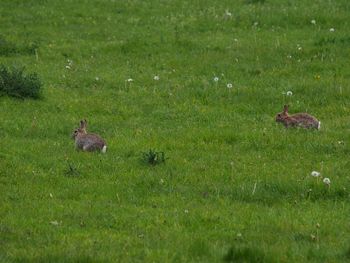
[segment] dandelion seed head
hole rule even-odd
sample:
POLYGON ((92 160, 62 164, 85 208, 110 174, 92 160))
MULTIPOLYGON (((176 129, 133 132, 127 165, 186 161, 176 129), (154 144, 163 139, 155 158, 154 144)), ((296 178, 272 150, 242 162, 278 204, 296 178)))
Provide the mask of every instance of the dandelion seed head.
POLYGON ((335 32, 335 29, 334 28, 330 28, 329 31, 331 32, 335 32))
POLYGON ((220 81, 219 80, 219 78, 218 77, 214 77, 213 81, 214 80, 216 82, 220 81))
POLYGON ((331 182, 329 178, 325 178, 324 177, 323 182, 325 185, 330 185, 331 182))
POLYGON ((315 25, 316 24, 316 20, 313 19, 309 22, 311 22, 311 24, 315 25))
POLYGON ((156 76, 155 75, 153 79, 157 81, 161 78, 157 75, 156 76))
POLYGON ((227 86, 227 88, 231 89, 233 86, 231 83, 228 83, 227 86))
POLYGON ((52 221, 49 223, 55 226, 58 226, 59 224, 59 222, 55 220, 56 221, 52 221))
POLYGON ((312 171, 311 174, 311 176, 315 177, 319 177, 320 176, 320 172, 314 171, 312 171))
POLYGON ((127 79, 127 82, 133 82, 133 80, 134 79, 131 78, 127 79))
POLYGON ((291 91, 287 91, 286 94, 288 96, 292 96, 293 94, 293 92, 291 91))
POLYGON ((232 13, 227 10, 225 12, 225 16, 227 17, 231 17, 232 15, 232 13))

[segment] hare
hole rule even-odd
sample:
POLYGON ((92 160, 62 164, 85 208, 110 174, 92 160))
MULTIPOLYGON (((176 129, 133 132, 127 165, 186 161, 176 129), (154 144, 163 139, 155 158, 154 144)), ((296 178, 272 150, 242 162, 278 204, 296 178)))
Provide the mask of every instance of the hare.
POLYGON ((291 115, 288 114, 288 105, 284 105, 284 109, 283 112, 277 114, 276 117, 276 122, 280 122, 283 123, 286 128, 293 127, 312 128, 316 129, 320 129, 321 122, 319 121, 314 117, 306 113, 298 113, 291 115))
POLYGON ((105 142, 100 136, 95 134, 87 133, 86 126, 87 128, 87 121, 85 120, 81 120, 80 123, 80 127, 74 130, 72 137, 75 141, 75 143, 76 149, 90 152, 93 151, 100 151, 105 154, 107 147, 107 146, 105 142))

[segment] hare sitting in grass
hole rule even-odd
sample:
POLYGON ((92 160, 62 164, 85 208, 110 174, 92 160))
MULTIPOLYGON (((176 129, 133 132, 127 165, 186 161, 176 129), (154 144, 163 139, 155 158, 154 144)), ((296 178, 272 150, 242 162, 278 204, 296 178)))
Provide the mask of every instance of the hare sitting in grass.
POLYGON ((75 141, 76 150, 77 149, 90 152, 93 151, 100 151, 105 154, 107 147, 107 146, 105 142, 100 136, 95 134, 87 133, 86 126, 87 128, 87 121, 85 120, 81 120, 80 123, 80 127, 74 130, 73 134, 72 136, 75 141))
POLYGON ((288 105, 284 105, 284 109, 283 112, 277 114, 276 117, 276 122, 279 122, 283 123, 286 128, 293 127, 312 128, 316 129, 320 129, 321 122, 319 121, 314 117, 306 113, 298 113, 291 115, 288 114, 288 105))

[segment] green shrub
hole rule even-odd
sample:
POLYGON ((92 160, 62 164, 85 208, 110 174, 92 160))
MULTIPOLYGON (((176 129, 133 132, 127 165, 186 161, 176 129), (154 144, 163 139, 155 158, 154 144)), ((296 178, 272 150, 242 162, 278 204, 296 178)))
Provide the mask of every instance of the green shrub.
POLYGON ((24 74, 24 67, 18 68, 14 67, 10 69, 1 64, 0 69, 0 95, 7 95, 12 97, 23 98, 32 98, 37 99, 41 97, 41 92, 42 84, 37 74, 36 73, 28 74, 24 74))

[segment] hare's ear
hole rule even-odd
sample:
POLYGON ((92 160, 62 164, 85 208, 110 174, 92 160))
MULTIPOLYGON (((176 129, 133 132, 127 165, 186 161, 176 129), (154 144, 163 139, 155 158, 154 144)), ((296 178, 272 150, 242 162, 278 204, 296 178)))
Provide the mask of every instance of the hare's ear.
POLYGON ((289 106, 288 105, 284 105, 283 113, 288 113, 288 110, 289 106))
POLYGON ((80 128, 82 129, 86 128, 86 120, 81 120, 80 123, 80 128))

